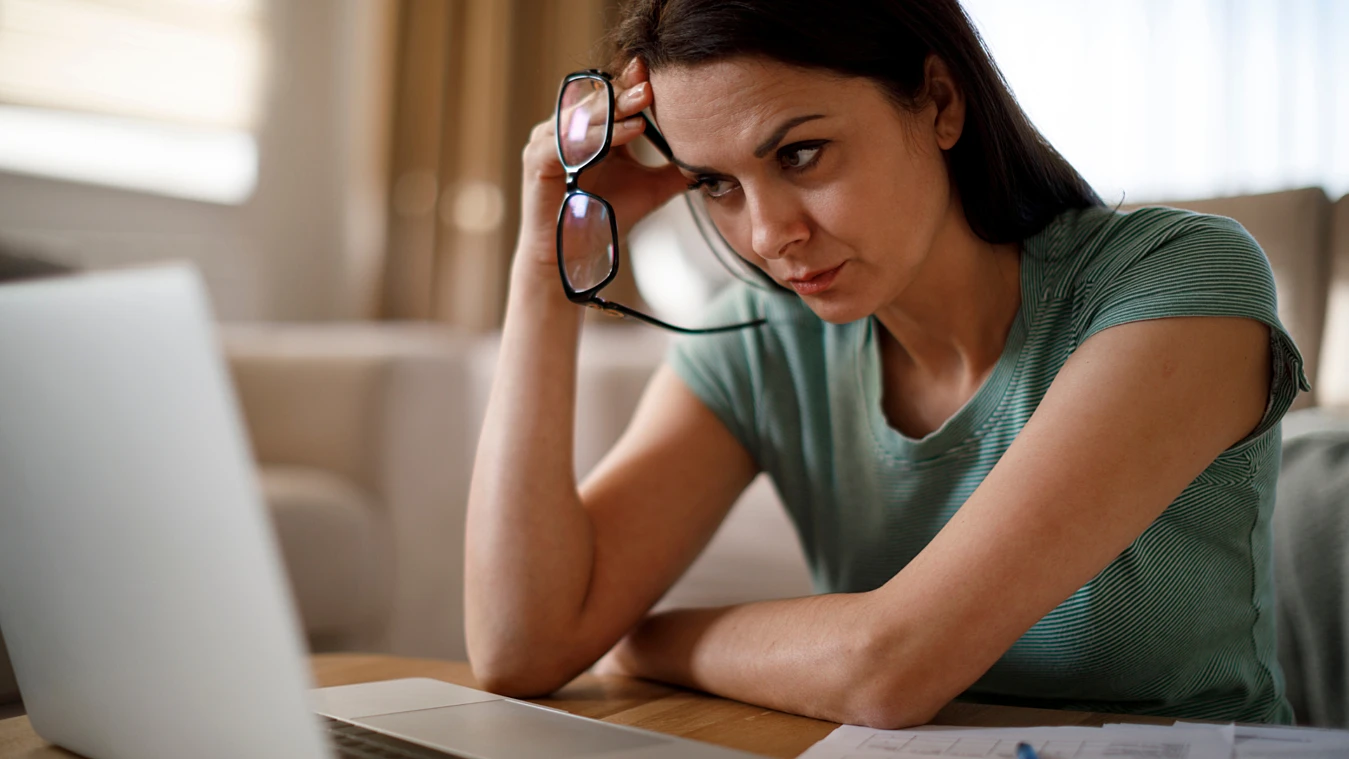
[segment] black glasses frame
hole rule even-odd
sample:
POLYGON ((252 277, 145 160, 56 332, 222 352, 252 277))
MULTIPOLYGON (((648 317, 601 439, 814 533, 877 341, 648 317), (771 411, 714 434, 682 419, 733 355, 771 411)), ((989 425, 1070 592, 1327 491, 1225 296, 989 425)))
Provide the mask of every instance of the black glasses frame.
MULTIPOLYGON (((562 285, 569 301, 597 309, 614 316, 634 318, 652 325, 683 334, 710 334, 757 327, 767 323, 765 319, 712 328, 687 328, 674 325, 618 303, 599 297, 598 293, 618 275, 620 263, 620 247, 615 213, 610 203, 602 197, 579 188, 579 178, 582 172, 603 160, 611 150, 615 117, 615 97, 611 75, 596 68, 567 74, 560 86, 554 118, 555 138, 559 159, 566 173, 566 191, 558 215, 556 238, 557 261, 562 285), (575 290, 567 277, 563 245, 564 227, 569 202, 576 196, 585 196, 589 201, 602 204, 609 222, 613 251, 613 261, 608 274, 598 285, 582 290, 575 290), (607 117, 603 142, 594 156, 579 164, 568 164, 563 151, 561 121, 564 94, 571 83, 581 80, 590 80, 602 83, 608 99, 607 117)), ((668 144, 645 113, 640 113, 645 124, 644 135, 667 160, 673 160, 672 152, 668 144)))

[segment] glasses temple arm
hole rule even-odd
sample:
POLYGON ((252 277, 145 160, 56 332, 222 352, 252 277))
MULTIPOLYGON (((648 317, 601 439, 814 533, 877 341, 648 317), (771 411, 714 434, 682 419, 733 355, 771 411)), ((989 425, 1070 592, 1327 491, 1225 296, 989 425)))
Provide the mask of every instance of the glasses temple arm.
POLYGON ((605 300, 596 296, 592 296, 591 302, 602 310, 637 319, 646 323, 683 334, 708 334, 726 332, 760 326, 767 323, 766 319, 757 319, 753 321, 712 328, 688 328, 676 326, 617 303, 605 300))
POLYGON ((645 123, 645 128, 643 134, 654 147, 669 161, 673 162, 673 156, 672 151, 667 142, 646 113, 643 112, 639 114, 645 123))

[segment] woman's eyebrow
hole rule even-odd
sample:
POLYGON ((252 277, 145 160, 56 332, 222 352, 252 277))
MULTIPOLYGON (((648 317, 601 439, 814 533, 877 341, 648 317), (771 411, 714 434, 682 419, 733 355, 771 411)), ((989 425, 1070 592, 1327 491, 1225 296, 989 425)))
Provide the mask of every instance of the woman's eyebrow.
MULTIPOLYGON (((762 158, 777 147, 790 131, 801 124, 817 119, 824 118, 824 114, 813 114, 793 118, 785 122, 776 129, 771 136, 755 149, 754 154, 756 158, 762 158)), ((718 173, 715 169, 709 167, 689 165, 672 156, 670 161, 686 172, 697 175, 714 175, 718 173)))
POLYGON ((714 175, 720 173, 710 167, 689 165, 679 160, 677 157, 671 156, 670 161, 681 169, 689 173, 697 175, 714 175))
POLYGON ((754 154, 756 158, 762 158, 777 147, 790 130, 803 123, 824 117, 824 114, 813 114, 793 118, 780 125, 772 135, 755 149, 754 154))

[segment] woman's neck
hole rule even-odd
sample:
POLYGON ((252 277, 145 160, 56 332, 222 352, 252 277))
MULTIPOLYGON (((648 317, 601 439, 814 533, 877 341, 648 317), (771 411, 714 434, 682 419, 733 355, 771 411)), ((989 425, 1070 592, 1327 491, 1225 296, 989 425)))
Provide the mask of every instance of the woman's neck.
POLYGON ((894 342, 887 352, 887 364, 892 368, 935 382, 978 385, 999 359, 1021 304, 1020 244, 993 245, 974 234, 957 203, 952 217, 934 239, 932 249, 906 289, 874 315, 894 342))

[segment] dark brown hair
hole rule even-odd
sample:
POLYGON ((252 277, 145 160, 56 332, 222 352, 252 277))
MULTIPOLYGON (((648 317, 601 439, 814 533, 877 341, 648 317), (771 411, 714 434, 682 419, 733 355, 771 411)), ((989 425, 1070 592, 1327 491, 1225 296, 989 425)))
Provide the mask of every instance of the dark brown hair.
POLYGON ((880 84, 900 107, 915 109, 924 104, 925 62, 930 53, 944 60, 966 99, 966 113, 963 134, 945 157, 969 224, 975 233, 991 243, 1018 242, 1036 233, 1064 210, 1101 205, 1101 200, 1075 169, 1046 141, 1022 111, 958 0, 631 0, 623 5, 611 36, 617 70, 634 56, 642 59, 652 71, 668 66, 693 65, 741 56, 761 56, 793 66, 870 79, 880 84))

